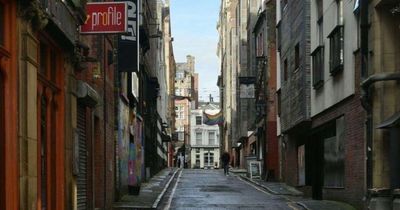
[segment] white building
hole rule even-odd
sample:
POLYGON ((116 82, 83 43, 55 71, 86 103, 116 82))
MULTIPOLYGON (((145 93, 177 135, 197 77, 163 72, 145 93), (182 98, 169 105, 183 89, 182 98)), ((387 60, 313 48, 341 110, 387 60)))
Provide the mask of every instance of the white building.
POLYGON ((219 160, 220 154, 219 125, 207 125, 203 123, 203 110, 208 114, 217 114, 220 110, 217 103, 204 103, 200 102, 199 109, 191 110, 190 120, 191 130, 191 135, 190 141, 191 149, 190 168, 219 168, 220 165, 219 160))

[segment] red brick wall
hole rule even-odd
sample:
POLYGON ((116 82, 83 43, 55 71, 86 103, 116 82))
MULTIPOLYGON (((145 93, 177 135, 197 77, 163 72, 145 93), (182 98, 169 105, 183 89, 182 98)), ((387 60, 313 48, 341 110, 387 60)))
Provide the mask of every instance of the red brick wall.
POLYGON ((112 36, 91 36, 86 38, 86 42, 90 48, 89 56, 95 58, 100 62, 96 63, 89 63, 89 68, 79 73, 77 78, 83 80, 96 90, 100 97, 100 101, 95 108, 92 109, 94 116, 94 129, 92 157, 94 165, 92 173, 93 173, 94 197, 94 204, 95 208, 104 209, 112 209, 112 204, 114 200, 114 180, 115 158, 115 146, 114 123, 116 119, 114 117, 115 104, 114 93, 114 64, 108 65, 109 61, 108 60, 107 51, 113 49, 112 42, 112 36), (94 77, 96 71, 100 73, 98 77, 94 77))
POLYGON ((359 80, 360 74, 360 59, 357 53, 356 58, 355 72, 356 82, 355 80, 356 88, 355 95, 351 96, 335 106, 312 119, 312 127, 315 128, 339 117, 343 115, 345 120, 345 138, 344 142, 345 152, 345 184, 344 189, 323 189, 323 199, 341 200, 352 204, 358 208, 362 208, 363 204, 363 198, 365 190, 365 175, 366 171, 365 164, 365 140, 364 131, 365 113, 360 102, 359 86, 356 84, 360 84, 359 80))
POLYGON ((323 189, 323 198, 326 199, 340 200, 354 204, 358 206, 362 206, 362 199, 364 195, 365 173, 365 155, 364 126, 365 114, 360 104, 359 95, 355 95, 343 102, 338 106, 320 115, 313 119, 313 127, 316 127, 343 115, 345 119, 345 139, 344 143, 345 151, 345 185, 344 189, 323 189))
POLYGON ((270 177, 275 179, 276 181, 279 177, 279 154, 278 150, 279 148, 278 143, 277 132, 277 128, 276 121, 272 121, 267 123, 267 150, 266 165, 268 170, 273 170, 273 174, 268 175, 270 176, 270 177))

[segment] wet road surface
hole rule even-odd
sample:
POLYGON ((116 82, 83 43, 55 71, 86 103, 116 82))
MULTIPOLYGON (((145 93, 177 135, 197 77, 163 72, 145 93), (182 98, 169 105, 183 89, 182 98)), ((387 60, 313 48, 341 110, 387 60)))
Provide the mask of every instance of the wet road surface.
POLYGON ((175 209, 179 210, 202 209, 227 209, 231 210, 236 209, 243 209, 256 210, 261 209, 280 210, 278 209, 286 210, 301 209, 285 197, 271 194, 240 179, 234 176, 224 176, 223 170, 207 170, 197 169, 193 170, 189 169, 184 169, 178 173, 163 199, 159 209, 175 209))

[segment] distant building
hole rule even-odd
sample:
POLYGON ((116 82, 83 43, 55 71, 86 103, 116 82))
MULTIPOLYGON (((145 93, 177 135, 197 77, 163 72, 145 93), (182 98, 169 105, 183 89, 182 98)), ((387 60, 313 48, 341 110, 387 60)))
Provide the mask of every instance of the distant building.
POLYGON ((219 160, 220 154, 219 125, 208 125, 204 124, 203 112, 213 115, 221 112, 217 103, 208 103, 200 102, 198 109, 191 110, 190 120, 191 126, 190 130, 191 134, 190 145, 191 150, 190 155, 190 168, 219 168, 220 165, 219 160))
POLYGON ((187 54, 187 62, 177 63, 176 62, 175 84, 174 83, 175 90, 174 98, 175 106, 175 133, 173 141, 174 142, 175 158, 178 153, 185 153, 187 158, 185 158, 185 163, 188 163, 190 157, 187 155, 190 150, 189 146, 190 132, 190 110, 197 107, 198 99, 197 95, 198 85, 198 75, 195 71, 195 57, 187 54))

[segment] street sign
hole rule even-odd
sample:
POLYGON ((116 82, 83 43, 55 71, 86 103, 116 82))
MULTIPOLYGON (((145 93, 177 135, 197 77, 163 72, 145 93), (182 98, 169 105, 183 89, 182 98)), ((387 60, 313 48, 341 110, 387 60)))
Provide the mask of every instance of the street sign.
POLYGON ((100 34, 109 33, 126 33, 128 26, 127 15, 127 11, 128 7, 126 2, 97 2, 95 3, 87 3, 86 7, 87 17, 85 23, 80 28, 81 34, 97 34, 102 33, 100 34))

